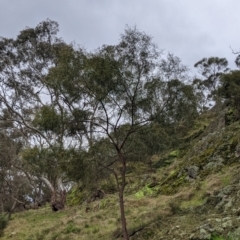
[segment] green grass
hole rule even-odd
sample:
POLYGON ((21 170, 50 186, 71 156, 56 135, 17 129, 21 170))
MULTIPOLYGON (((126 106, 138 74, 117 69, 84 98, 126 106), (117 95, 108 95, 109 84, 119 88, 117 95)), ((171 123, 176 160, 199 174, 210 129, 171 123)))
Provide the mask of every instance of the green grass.
MULTIPOLYGON (((165 240, 171 240, 172 235, 177 239, 179 229, 189 234, 200 226, 206 223, 206 219, 212 219, 221 218, 222 214, 216 215, 217 214, 201 216, 194 211, 203 205, 207 202, 207 196, 212 196, 217 191, 235 182, 239 182, 239 176, 240 162, 234 162, 234 165, 228 165, 224 166, 218 171, 209 170, 206 175, 200 174, 196 180, 190 181, 187 180, 183 170, 185 166, 192 165, 203 164, 205 160, 213 155, 216 148, 208 149, 195 144, 195 150, 177 158, 177 160, 159 168, 155 168, 153 172, 149 172, 149 169, 141 163, 136 163, 135 168, 137 172, 132 172, 127 175, 127 182, 124 201, 128 228, 132 232, 142 227, 143 229, 133 236, 131 240, 153 240, 164 239, 165 235, 170 237, 165 240)), ((80 240, 112 240, 114 235, 119 233, 121 227, 118 197, 113 185, 105 182, 104 186, 108 193, 102 200, 93 202, 88 205, 90 211, 86 212, 86 204, 83 203, 76 206, 66 207, 63 211, 52 212, 50 206, 43 207, 37 210, 30 210, 14 214, 5 229, 4 236, 0 239, 7 240, 80 240)), ((213 235, 211 240, 231 240, 222 236, 213 235)), ((78 202, 72 192, 70 204, 78 202)), ((158 162, 160 157, 156 155, 152 159, 154 163, 158 162)), ((175 151, 170 151, 167 155, 180 155, 175 151)), ((208 145, 205 141, 200 144, 208 145)), ((213 212, 213 206, 209 210, 213 212)))

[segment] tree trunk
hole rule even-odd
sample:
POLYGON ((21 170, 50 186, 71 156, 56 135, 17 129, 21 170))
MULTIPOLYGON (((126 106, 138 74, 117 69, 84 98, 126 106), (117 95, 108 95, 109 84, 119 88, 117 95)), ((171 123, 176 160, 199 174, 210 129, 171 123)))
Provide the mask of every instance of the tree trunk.
POLYGON ((56 204, 57 200, 57 190, 55 189, 53 189, 51 193, 51 204, 56 204))
POLYGON ((41 180, 48 186, 51 191, 51 204, 53 205, 57 204, 61 209, 65 207, 66 199, 66 191, 62 183, 62 179, 60 178, 57 179, 55 183, 55 184, 50 182, 47 178, 43 177, 41 177, 41 180))
POLYGON ((65 207, 66 199, 66 190, 61 190, 60 193, 60 203, 63 207, 64 208, 65 207))
POLYGON ((125 216, 124 196, 125 182, 126 166, 126 162, 124 156, 120 153, 119 152, 119 157, 121 161, 122 165, 122 170, 121 177, 122 182, 118 189, 119 189, 119 197, 120 211, 121 217, 122 231, 124 240, 129 240, 129 238, 127 228, 127 224, 125 216))
POLYGON ((121 186, 119 194, 119 198, 120 210, 121 217, 122 231, 124 239, 125 240, 129 240, 127 228, 127 225, 125 215, 125 208, 124 204, 123 191, 124 191, 122 186, 121 186))

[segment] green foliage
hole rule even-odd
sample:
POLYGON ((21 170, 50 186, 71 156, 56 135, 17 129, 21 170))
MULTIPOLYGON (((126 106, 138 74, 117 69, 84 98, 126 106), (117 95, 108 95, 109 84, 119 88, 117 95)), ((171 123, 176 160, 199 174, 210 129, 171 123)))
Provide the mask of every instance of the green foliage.
POLYGON ((148 185, 146 186, 139 191, 134 194, 134 196, 138 199, 140 199, 144 197, 145 196, 153 196, 154 194, 155 193, 156 193, 152 187, 151 189, 148 185))
POLYGON ((67 175, 67 177, 76 182, 80 182, 79 181, 84 179, 85 175, 86 173, 87 175, 87 171, 86 160, 87 162, 86 156, 86 152, 84 151, 72 148, 69 148, 63 151, 62 150, 61 158, 59 158, 59 169, 67 175))
MULTIPOLYGON (((156 168, 160 168, 165 167, 169 165, 175 161, 175 158, 180 157, 180 150, 174 150, 169 153, 168 151, 165 155, 162 155, 158 161, 153 164, 153 167, 156 168)), ((170 175, 172 174, 171 172, 170 175)))
POLYGON ((173 152, 172 150, 169 154, 169 157, 175 158, 179 156, 179 150, 174 150, 173 152))
POLYGON ((47 75, 46 79, 48 87, 50 87, 60 94, 61 93, 67 99, 63 99, 69 103, 75 102, 77 98, 81 98, 81 92, 79 88, 79 83, 81 83, 81 78, 79 75, 80 71, 82 71, 84 67, 86 58, 83 51, 81 49, 77 49, 73 46, 62 43, 57 45, 52 49, 54 49, 56 65, 49 70, 49 74, 47 75))
POLYGON ((185 136, 186 134, 193 125, 195 120, 198 115, 197 108, 198 104, 196 95, 195 95, 193 86, 184 83, 177 79, 172 79, 167 82, 165 82, 160 79, 153 79, 152 81, 147 83, 146 87, 148 91, 148 97, 151 102, 150 104, 153 111, 152 116, 153 123, 157 123, 159 127, 157 131, 160 135, 163 138, 158 141, 162 143, 162 147, 165 145, 168 149, 179 145, 179 139, 185 136))
POLYGON ((194 67, 198 68, 202 75, 207 78, 215 77, 220 75, 220 73, 224 73, 228 71, 229 69, 227 68, 228 64, 228 62, 225 58, 211 57, 209 58, 204 58, 198 62, 194 64, 194 67))
POLYGON ((45 105, 37 112, 33 121, 33 126, 34 126, 40 129, 38 130, 45 131, 49 131, 56 132, 56 133, 60 131, 61 121, 60 115, 58 115, 56 111, 53 107, 45 105))
POLYGON ((92 55, 86 62, 86 73, 89 79, 89 82, 85 82, 87 88, 91 90, 98 100, 108 99, 108 95, 113 93, 118 95, 122 91, 120 85, 121 85, 120 78, 119 63, 113 58, 112 53, 113 53, 111 47, 107 47, 103 46, 98 55, 92 55))
POLYGON ((101 183, 101 189, 107 194, 112 194, 117 192, 118 191, 116 185, 115 180, 112 176, 112 178, 110 178, 106 180, 101 183))
POLYGON ((68 234, 72 233, 77 234, 81 232, 81 229, 80 228, 75 226, 74 224, 71 223, 67 224, 67 225, 63 231, 64 234, 68 234))
POLYGON ((229 121, 229 120, 226 122, 230 123, 232 122, 235 120, 239 120, 240 118, 240 105, 239 107, 240 97, 239 93, 240 89, 240 71, 232 71, 231 73, 223 75, 221 79, 222 83, 222 86, 219 91, 220 96, 224 98, 226 100, 226 104, 229 106, 230 106, 229 112, 227 114, 227 118, 231 118, 230 122, 229 121))
POLYGON ((84 201, 86 197, 82 191, 80 191, 79 187, 75 186, 76 187, 72 187, 72 189, 68 192, 67 197, 67 205, 70 206, 75 206, 80 204, 84 201))
POLYGON ((85 129, 86 131, 86 127, 84 123, 88 117, 88 115, 87 111, 82 110, 78 109, 74 109, 72 112, 72 116, 70 116, 67 120, 67 126, 68 132, 70 136, 73 136, 79 133, 82 133, 85 129))
POLYGON ((108 209, 114 206, 116 206, 117 202, 117 200, 115 196, 111 196, 110 198, 102 199, 99 204, 100 204, 100 209, 108 209))
POLYGON ((230 240, 232 239, 228 237, 224 237, 216 234, 212 234, 210 240, 230 240))
POLYGON ((61 157, 61 152, 58 152, 58 149, 54 149, 56 150, 56 153, 53 149, 47 148, 43 148, 41 149, 35 146, 36 147, 30 148, 26 148, 22 153, 22 158, 26 165, 25 165, 29 172, 31 172, 38 175, 41 174, 45 173, 46 174, 53 179, 57 176, 60 170, 58 166, 59 166, 59 158, 57 157, 61 157))
POLYGON ((214 102, 219 104, 219 100, 217 92, 219 87, 220 85, 221 87, 221 82, 220 80, 221 76, 229 72, 228 63, 228 62, 225 58, 211 57, 209 58, 204 58, 198 62, 194 65, 198 70, 201 75, 205 78, 203 79, 195 79, 193 83, 193 84, 195 91, 195 95, 197 96, 198 100, 198 109, 202 112, 203 112, 210 108, 214 102))

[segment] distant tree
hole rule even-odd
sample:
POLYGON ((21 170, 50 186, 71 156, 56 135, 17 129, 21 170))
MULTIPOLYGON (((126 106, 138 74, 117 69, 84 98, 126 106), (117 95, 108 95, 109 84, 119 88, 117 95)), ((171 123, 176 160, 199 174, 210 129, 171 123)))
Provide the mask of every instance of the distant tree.
POLYGON ((240 55, 238 55, 235 60, 235 63, 238 68, 240 68, 240 55))
POLYGON ((223 75, 221 79, 222 85, 222 86, 219 91, 221 98, 222 96, 225 100, 226 105, 231 107, 234 109, 234 113, 235 119, 232 120, 239 120, 240 118, 240 93, 239 95, 240 89, 240 71, 231 71, 233 72, 223 75))
POLYGON ((148 98, 152 100, 151 104, 148 110, 151 111, 152 119, 155 123, 159 124, 159 126, 163 131, 162 132, 166 140, 172 138, 171 144, 169 141, 168 143, 170 147, 173 144, 179 142, 178 138, 184 135, 188 129, 192 126, 194 120, 198 115, 197 104, 197 98, 194 92, 194 89, 192 85, 184 83, 177 79, 173 79, 168 81, 163 81, 157 78, 146 84, 146 88, 148 93, 148 98), (169 136, 166 139, 166 133, 169 136))
POLYGON ((211 104, 210 102, 209 104, 209 92, 207 88, 206 90, 206 87, 201 79, 197 78, 194 78, 192 82, 192 86, 194 91, 194 94, 197 100, 197 106, 198 112, 202 113, 208 109, 211 104))
POLYGON ((220 82, 220 78, 222 74, 227 73, 229 70, 228 66, 228 62, 225 58, 211 57, 209 58, 204 58, 196 63, 195 63, 194 67, 197 68, 199 72, 204 78, 202 81, 195 81, 195 86, 200 92, 204 92, 206 100, 204 101, 206 102, 205 107, 209 107, 207 105, 211 104, 215 101, 214 96, 218 95, 216 91, 219 86, 220 82))
POLYGON ((159 77, 164 81, 168 81, 172 80, 177 79, 182 82, 186 82, 189 80, 188 71, 189 71, 188 67, 184 65, 178 57, 173 55, 172 53, 168 53, 160 62, 159 67, 159 77))

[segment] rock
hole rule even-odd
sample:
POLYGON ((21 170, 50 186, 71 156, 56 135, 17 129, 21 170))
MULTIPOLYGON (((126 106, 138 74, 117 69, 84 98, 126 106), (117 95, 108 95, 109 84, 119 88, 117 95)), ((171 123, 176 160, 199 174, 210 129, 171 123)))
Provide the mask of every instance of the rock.
POLYGON ((199 227, 202 229, 205 229, 206 231, 210 231, 211 233, 212 229, 212 225, 209 223, 207 223, 199 227))
POLYGON ((228 209, 232 209, 234 200, 234 198, 230 198, 228 202, 226 203, 224 207, 224 211, 227 211, 228 209))
POLYGON ((99 189, 97 190, 91 195, 90 202, 95 201, 98 199, 103 199, 105 194, 102 190, 99 189))
POLYGON ((235 157, 240 157, 240 143, 238 143, 237 147, 236 145, 235 153, 235 157))
POLYGON ((222 226, 224 229, 227 228, 231 228, 232 226, 232 221, 230 217, 225 217, 227 218, 223 218, 222 221, 222 226))
POLYGON ((200 228, 200 232, 199 239, 204 240, 209 240, 211 238, 211 234, 207 232, 204 228, 200 228))
POLYGON ((195 166, 190 166, 186 168, 188 176, 190 179, 196 179, 199 172, 199 167, 195 166))
POLYGON ((220 166, 221 166, 225 165, 223 163, 219 161, 219 162, 212 161, 210 162, 202 168, 205 169, 212 169, 216 168, 220 166))
POLYGON ((214 232, 217 234, 219 234, 219 235, 223 233, 224 229, 221 227, 218 226, 214 228, 214 232))

